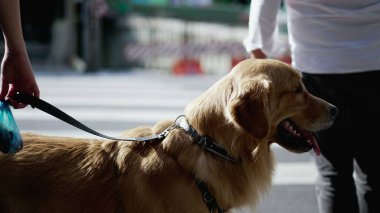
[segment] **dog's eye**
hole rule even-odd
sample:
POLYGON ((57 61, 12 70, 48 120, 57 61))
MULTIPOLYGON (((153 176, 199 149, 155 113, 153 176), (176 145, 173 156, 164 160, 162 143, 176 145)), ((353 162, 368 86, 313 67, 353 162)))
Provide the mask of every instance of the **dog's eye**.
POLYGON ((303 88, 300 84, 295 90, 295 93, 302 93, 303 92, 303 88))

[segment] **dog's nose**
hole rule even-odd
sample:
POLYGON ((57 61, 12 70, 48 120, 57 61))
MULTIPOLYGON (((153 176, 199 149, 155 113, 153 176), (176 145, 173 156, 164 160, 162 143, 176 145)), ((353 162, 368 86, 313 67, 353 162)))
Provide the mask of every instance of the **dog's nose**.
POLYGON ((339 110, 338 109, 336 106, 332 106, 330 109, 330 114, 333 120, 334 119, 335 119, 337 115, 339 110))

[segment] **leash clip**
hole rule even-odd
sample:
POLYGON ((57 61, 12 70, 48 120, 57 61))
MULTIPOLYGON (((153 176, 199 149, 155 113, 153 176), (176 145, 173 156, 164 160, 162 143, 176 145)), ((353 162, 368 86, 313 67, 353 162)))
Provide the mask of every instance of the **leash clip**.
POLYGON ((175 128, 177 126, 174 124, 170 126, 164 130, 164 131, 157 135, 157 139, 162 139, 166 137, 169 133, 169 132, 175 128))

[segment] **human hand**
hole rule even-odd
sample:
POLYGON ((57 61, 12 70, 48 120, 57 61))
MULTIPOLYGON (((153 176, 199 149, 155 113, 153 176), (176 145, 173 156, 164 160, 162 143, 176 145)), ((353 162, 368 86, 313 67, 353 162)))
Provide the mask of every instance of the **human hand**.
POLYGON ((39 97, 40 93, 38 86, 36 82, 35 78, 30 61, 26 51, 24 52, 16 53, 5 51, 5 53, 1 65, 1 71, 2 83, 0 95, 0 101, 5 99, 15 108, 24 108, 26 105, 18 102, 12 99, 12 96, 18 92, 24 92, 34 96, 39 97))
POLYGON ((250 54, 251 59, 252 58, 263 59, 267 58, 267 55, 263 53, 261 49, 254 49, 256 50, 252 50, 250 54))

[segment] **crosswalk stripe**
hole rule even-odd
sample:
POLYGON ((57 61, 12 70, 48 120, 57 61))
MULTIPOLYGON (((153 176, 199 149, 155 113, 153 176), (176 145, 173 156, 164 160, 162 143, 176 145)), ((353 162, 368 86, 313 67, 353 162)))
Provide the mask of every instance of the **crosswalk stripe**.
POLYGON ((43 94, 45 97, 49 96, 49 98, 56 97, 60 98, 65 96, 72 97, 74 94, 77 98, 78 96, 87 97, 93 94, 98 98, 109 97, 121 99, 126 98, 132 96, 137 97, 142 96, 142 98, 155 97, 186 97, 187 99, 191 99, 196 97, 200 95, 204 90, 195 89, 189 90, 184 89, 162 88, 136 88, 108 87, 102 88, 98 87, 94 88, 80 88, 72 87, 68 88, 64 87, 61 88, 54 87, 46 89, 43 94))
MULTIPOLYGON (((135 109, 121 110, 117 109, 107 110, 107 108, 101 109, 93 109, 89 108, 85 109, 71 109, 65 110, 65 108, 61 108, 64 112, 78 120, 84 122, 94 121, 98 122, 107 121, 116 121, 128 123, 129 122, 135 122, 154 123, 160 120, 166 119, 173 120, 180 115, 183 114, 183 110, 159 110, 151 109, 143 110, 135 109)), ((14 113, 14 117, 24 120, 37 120, 44 121, 55 120, 57 119, 48 114, 44 113, 40 111, 31 112, 31 110, 19 110, 14 113)))
POLYGON ((310 161, 311 162, 278 162, 275 170, 273 182, 274 185, 310 185, 314 184, 317 177, 317 171, 316 167, 314 163, 310 161))
POLYGON ((143 97, 139 96, 135 97, 126 96, 126 98, 118 97, 101 97, 103 98, 96 97, 41 97, 46 101, 60 108, 61 105, 68 106, 78 106, 78 108, 82 108, 109 107, 113 107, 117 106, 120 107, 124 107, 145 106, 154 109, 157 107, 179 108, 182 109, 189 103, 190 103, 189 98, 181 97, 175 98, 161 97, 155 96, 157 97, 143 97))

